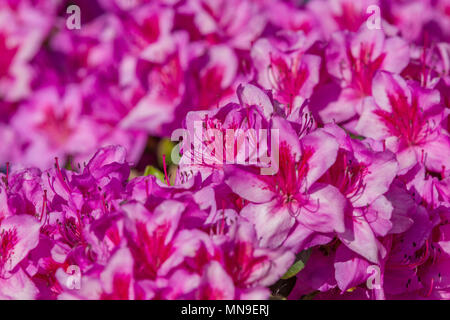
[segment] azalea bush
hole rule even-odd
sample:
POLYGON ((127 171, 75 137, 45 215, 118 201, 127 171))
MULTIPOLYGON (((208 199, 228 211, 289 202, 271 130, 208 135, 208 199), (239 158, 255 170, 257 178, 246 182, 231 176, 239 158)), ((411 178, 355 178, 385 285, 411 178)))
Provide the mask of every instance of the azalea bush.
POLYGON ((0 299, 449 299, 450 295, 450 0, 309 0, 127 0, 0 0, 0 245, 0 299))

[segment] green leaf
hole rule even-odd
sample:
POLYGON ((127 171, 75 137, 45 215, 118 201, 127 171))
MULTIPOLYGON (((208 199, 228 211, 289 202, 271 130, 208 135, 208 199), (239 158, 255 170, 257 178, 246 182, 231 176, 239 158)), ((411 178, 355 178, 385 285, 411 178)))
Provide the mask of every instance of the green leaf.
POLYGON ((150 175, 154 176, 163 182, 165 181, 165 178, 163 173, 159 170, 153 166, 149 165, 145 167, 144 176, 148 176, 150 175))
POLYGON ((297 274, 305 267, 305 263, 301 260, 295 262, 282 277, 282 279, 288 279, 295 276, 297 274))
POLYGON ((320 293, 320 291, 314 291, 310 293, 302 296, 300 299, 301 300, 312 300, 314 299, 316 295, 320 293))
POLYGON ((69 156, 65 164, 65 169, 69 171, 74 171, 74 168, 72 166, 73 157, 71 156, 69 156))
POLYGON ((272 300, 287 300, 287 298, 280 295, 271 295, 269 299, 272 300))
POLYGON ((341 125, 338 126, 343 129, 350 137, 352 139, 358 140, 362 141, 366 139, 364 136, 362 136, 354 134, 353 133, 346 129, 341 125))
POLYGON ((282 279, 288 279, 295 276, 304 268, 306 263, 308 260, 311 253, 310 249, 302 251, 299 255, 298 253, 296 261, 281 278, 282 279))
POLYGON ((365 137, 357 135, 354 134, 349 132, 350 137, 353 139, 359 140, 361 141, 365 139, 365 137))
POLYGON ((157 149, 157 153, 159 165, 162 167, 163 165, 163 154, 165 155, 166 159, 166 163, 167 167, 168 167, 173 164, 172 161, 171 157, 172 149, 174 148, 175 144, 170 140, 166 138, 163 138, 159 143, 157 149))

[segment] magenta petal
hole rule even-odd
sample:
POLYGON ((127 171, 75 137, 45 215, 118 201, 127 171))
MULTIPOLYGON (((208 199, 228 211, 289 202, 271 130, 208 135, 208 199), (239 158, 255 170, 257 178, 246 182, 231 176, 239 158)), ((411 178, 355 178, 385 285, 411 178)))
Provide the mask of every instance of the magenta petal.
POLYGON ((296 284, 289 297, 291 299, 299 299, 303 295, 308 294, 315 290, 325 292, 333 288, 337 285, 335 276, 335 272, 333 262, 335 258, 335 253, 326 254, 317 249, 313 249, 310 257, 304 269, 298 274, 296 284))
POLYGON ((205 272, 201 283, 199 289, 199 294, 198 298, 204 300, 230 300, 235 298, 235 290, 233 282, 231 278, 217 261, 213 261, 205 268, 205 272))
POLYGON ((291 155, 296 159, 301 155, 301 148, 300 141, 298 135, 293 128, 290 122, 279 116, 274 116, 272 119, 272 126, 271 130, 278 130, 279 142, 279 146, 283 145, 287 146, 291 155))
POLYGON ((19 269, 18 271, 14 273, 10 278, 4 279, 0 278, 0 299, 23 300, 31 300, 36 298, 39 292, 38 288, 37 288, 33 282, 23 270, 19 269))
POLYGON ((379 117, 375 112, 381 109, 380 108, 372 97, 364 99, 362 107, 363 111, 359 119, 355 129, 360 135, 377 140, 382 140, 390 136, 390 134, 385 124, 381 121, 379 117))
POLYGON ((249 204, 241 210, 241 215, 245 217, 250 221, 255 224, 255 228, 259 239, 260 239, 260 245, 264 247, 275 248, 279 246, 286 238, 290 230, 295 223, 295 218, 292 217, 287 207, 282 206, 278 203, 278 199, 274 199, 273 201, 261 204, 249 204))
POLYGON ((330 185, 319 184, 315 184, 310 190, 309 204, 302 208, 301 209, 297 217, 297 221, 312 230, 324 233, 341 232, 345 232, 344 215, 344 211, 347 201, 345 197, 340 193, 338 189, 330 185))
POLYGON ((353 57, 358 58, 364 61, 364 59, 370 59, 370 61, 376 60, 381 54, 384 46, 385 38, 384 32, 381 30, 371 30, 367 28, 362 28, 361 30, 351 42, 351 53, 353 57), (362 54, 365 55, 370 54, 367 56, 361 56, 362 54), (368 47, 372 50, 367 51, 368 47))
POLYGON ((3 256, 1 261, 5 264, 0 266, 0 277, 2 273, 11 271, 28 255, 29 251, 33 249, 38 245, 39 237, 40 223, 33 217, 26 215, 17 215, 4 219, 0 224, 0 237, 2 245, 6 247, 6 253, 3 249, 3 254, 6 254, 6 260, 3 256))
POLYGON ((425 165, 429 170, 441 173, 444 169, 447 170, 450 168, 450 136, 446 134, 440 134, 437 138, 432 140, 423 145, 415 148, 420 155, 423 149, 426 154, 426 158, 425 165))
POLYGON ((396 155, 399 167, 398 173, 403 174, 407 172, 417 164, 418 160, 418 154, 415 150, 414 148, 409 147, 404 149, 397 152, 396 155))
POLYGON ((391 220, 393 209, 392 204, 384 196, 380 196, 368 207, 365 217, 371 228, 377 236, 385 236, 392 229, 393 225, 391 220))
POLYGON ((297 225, 291 232, 286 240, 283 244, 284 247, 291 249, 296 252, 300 252, 302 251, 318 245, 323 245, 329 243, 333 240, 334 235, 330 234, 326 235, 318 233, 308 228, 301 224, 297 224, 297 225))
POLYGON ((275 195, 275 194, 265 180, 260 179, 257 174, 251 173, 235 166, 225 167, 226 178, 225 182, 235 193, 247 200, 257 203, 262 203, 270 201, 275 195))
POLYGON ((367 269, 370 265, 368 261, 362 258, 346 247, 346 246, 340 245, 336 252, 336 256, 334 265, 335 269, 335 275, 337 283, 340 289, 345 292, 349 289, 354 287, 364 282, 368 278, 369 274, 367 271, 367 269))
POLYGON ((115 299, 133 299, 134 295, 133 285, 132 281, 133 277, 133 258, 128 248, 121 248, 111 258, 107 266, 100 276, 105 293, 115 299))
POLYGON ((379 247, 380 245, 373 232, 369 223, 368 223, 361 210, 354 209, 352 217, 346 217, 346 231, 338 235, 340 240, 350 249, 374 263, 378 263, 379 259, 379 247))
POLYGON ((410 57, 410 50, 408 42, 407 42, 402 39, 397 37, 393 37, 385 40, 385 57, 383 61, 382 68, 387 71, 395 73, 399 73, 408 65, 410 57))
POLYGON ((404 97, 409 105, 411 104, 411 99, 412 99, 410 90, 409 90, 405 80, 399 75, 389 73, 384 71, 379 71, 375 76, 373 81, 372 90, 374 99, 381 109, 388 112, 392 111, 392 105, 391 107, 390 97, 394 97, 399 98, 404 97))
POLYGON ((368 155, 368 159, 360 158, 357 153, 356 156, 361 163, 370 163, 367 168, 368 172, 364 179, 365 186, 362 193, 353 201, 353 205, 357 207, 364 206, 371 203, 381 195, 388 191, 391 184, 397 174, 398 168, 398 164, 394 155, 390 152, 379 152, 368 155))
POLYGON ((240 85, 237 90, 238 97, 242 106, 256 106, 260 108, 262 112, 266 119, 270 119, 271 116, 274 111, 273 105, 270 99, 267 94, 257 87, 250 84, 240 85))
POLYGON ((330 101, 326 100, 327 98, 331 99, 333 94, 336 89, 333 85, 325 85, 320 87, 315 91, 315 95, 313 95, 312 102, 326 104, 322 109, 318 110, 318 114, 324 123, 334 123, 332 122, 341 123, 347 121, 356 115, 358 110, 358 105, 362 104, 363 101, 358 91, 353 88, 349 87, 342 88, 338 94, 337 100, 330 101))
POLYGON ((0 187, 0 219, 6 218, 7 217, 11 215, 8 204, 8 199, 6 194, 6 190, 4 187, 0 187))
POLYGON ((308 170, 306 178, 307 186, 312 186, 333 164, 336 160, 339 144, 333 136, 323 130, 319 129, 309 134, 302 139, 301 142, 303 148, 311 148, 313 151, 312 157, 308 160, 308 170))

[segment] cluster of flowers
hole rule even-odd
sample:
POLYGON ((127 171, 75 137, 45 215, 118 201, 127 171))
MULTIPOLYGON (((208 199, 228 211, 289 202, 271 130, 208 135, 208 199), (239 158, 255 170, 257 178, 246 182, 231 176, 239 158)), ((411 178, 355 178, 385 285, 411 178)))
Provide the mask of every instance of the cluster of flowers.
POLYGON ((200 175, 171 188, 152 176, 141 176, 128 181, 130 170, 123 147, 108 147, 99 150, 84 168, 73 171, 61 169, 57 158, 53 169, 42 172, 38 169, 29 169, 1 176, 0 257, 0 298, 39 299, 59 298, 64 299, 238 299, 261 299, 269 297, 270 292, 267 287, 277 281, 294 261, 294 254, 285 248, 268 248, 258 244, 257 233, 251 223, 236 212, 234 203, 225 207, 225 200, 214 197, 215 189, 223 186, 210 182, 202 182, 200 175), (216 209, 216 202, 224 203, 223 209, 216 209))
POLYGON ((4 0, 0 2, 0 162, 12 162, 0 177, 0 298, 53 299, 265 299, 271 297, 334 299, 386 299, 409 298, 450 299, 450 25, 448 0, 389 1, 315 0, 302 4, 278 0, 227 0, 81 1, 82 29, 68 31, 63 1, 25 0, 20 2, 4 0), (175 176, 146 175, 130 178, 130 169, 142 156, 148 135, 167 136, 182 125, 190 137, 196 136, 198 124, 207 133, 196 140, 184 139, 179 151, 181 157, 175 176), (246 145, 235 135, 231 149, 215 140, 229 131, 244 133, 246 145), (270 159, 271 174, 260 173, 270 164, 260 161, 264 154, 270 159), (270 139, 257 139, 254 132, 270 132, 270 139), (69 158, 77 165, 64 166, 69 158))

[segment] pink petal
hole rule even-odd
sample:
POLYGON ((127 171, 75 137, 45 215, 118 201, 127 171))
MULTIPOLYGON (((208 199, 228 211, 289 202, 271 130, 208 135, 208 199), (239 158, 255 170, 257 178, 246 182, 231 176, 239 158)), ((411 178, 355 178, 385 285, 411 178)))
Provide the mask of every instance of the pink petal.
POLYGON ((264 91, 253 85, 249 84, 240 85, 237 90, 237 94, 239 98, 241 105, 246 106, 258 106, 262 111, 264 116, 269 120, 274 110, 273 105, 270 99, 264 91))
POLYGON ((374 139, 380 141, 390 136, 390 133, 385 125, 381 120, 379 116, 375 114, 375 111, 380 110, 379 106, 377 105, 372 97, 367 97, 369 98, 364 99, 362 109, 363 111, 355 128, 356 132, 362 136, 374 139))
POLYGON ((217 261, 212 261, 206 268, 202 281, 199 288, 198 298, 204 300, 230 300, 235 298, 235 291, 234 284, 232 279, 217 261))
POLYGON ((375 60, 381 55, 384 45, 384 32, 381 30, 371 30, 367 28, 362 28, 361 30, 351 42, 351 52, 353 57, 363 60, 369 58, 371 62, 375 60), (370 56, 368 57, 364 56, 365 54, 369 53, 370 51, 370 56))
POLYGON ((408 105, 411 105, 411 93, 404 79, 400 75, 394 74, 389 73, 384 71, 379 71, 375 76, 373 80, 372 86, 372 90, 373 96, 376 102, 381 109, 389 112, 393 111, 389 97, 405 97, 407 101, 408 105))
POLYGON ((365 214, 366 219, 374 233, 378 236, 384 236, 392 229, 393 225, 391 218, 393 210, 393 205, 383 196, 381 196, 374 201, 373 201, 367 210, 365 214))
POLYGON ((33 282, 21 268, 7 279, 2 279, 0 276, 0 295, 1 299, 24 300, 31 300, 35 299, 39 293, 38 289, 33 282))
POLYGON ((346 217, 346 229, 344 233, 339 234, 339 237, 344 244, 349 248, 367 259, 372 262, 378 263, 379 259, 379 253, 378 253, 380 244, 378 242, 369 224, 366 219, 363 215, 362 211, 355 209, 353 212, 353 216, 349 217, 346 217))
POLYGON ((395 73, 399 73, 408 65, 410 58, 410 50, 408 42, 398 37, 394 37, 385 40, 384 50, 385 56, 382 65, 382 69, 391 72, 395 73))
POLYGON ((27 215, 15 215, 1 221, 0 228, 0 235, 5 232, 7 232, 15 234, 15 240, 12 242, 13 248, 8 259, 3 267, 3 271, 10 272, 28 255, 29 251, 33 249, 38 245, 39 239, 40 224, 34 217, 27 215))
POLYGON ((310 195, 309 204, 301 209, 301 210, 297 217, 297 221, 312 230, 324 233, 341 232, 345 232, 344 215, 344 209, 346 205, 346 198, 340 193, 338 189, 330 185, 316 184, 310 190, 310 195))
POLYGON ((262 247, 275 248, 279 246, 286 238, 293 225, 295 224, 295 218, 293 218, 286 207, 282 206, 278 203, 278 198, 270 202, 261 204, 249 204, 241 210, 241 215, 253 223, 257 232, 258 238, 262 247))
POLYGON ((370 265, 368 261, 360 257, 352 251, 345 246, 341 245, 336 252, 336 256, 334 265, 335 269, 335 275, 337 283, 340 289, 344 292, 362 283, 367 279, 369 275, 367 271, 368 266, 370 265))
POLYGON ((234 192, 245 199, 257 203, 262 203, 270 201, 276 194, 271 190, 267 182, 259 178, 257 174, 249 172, 235 166, 226 166, 225 169, 226 179, 225 177, 225 182, 232 190, 234 192))
POLYGON ((333 136, 322 129, 319 129, 302 138, 301 143, 303 148, 312 148, 313 152, 312 156, 308 161, 308 172, 306 178, 307 186, 311 186, 335 163, 339 147, 337 140, 333 136))

